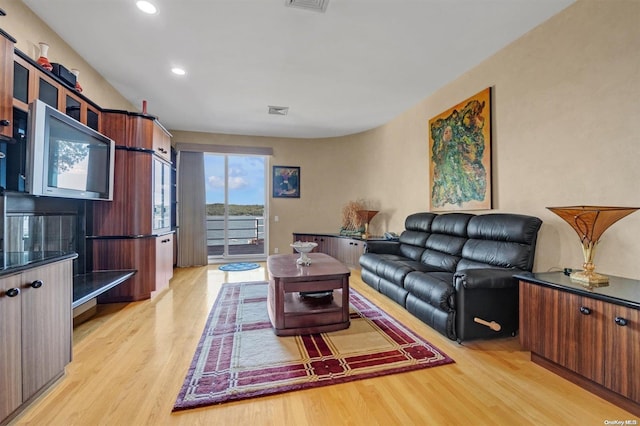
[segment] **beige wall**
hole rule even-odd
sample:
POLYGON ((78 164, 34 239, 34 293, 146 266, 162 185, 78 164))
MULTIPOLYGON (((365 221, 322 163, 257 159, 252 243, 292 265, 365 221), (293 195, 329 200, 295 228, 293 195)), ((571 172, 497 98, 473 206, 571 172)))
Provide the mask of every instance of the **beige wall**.
MULTIPOLYGON (((581 267, 582 257, 577 236, 567 224, 547 211, 544 207, 579 204, 640 206, 640 170, 635 164, 640 158, 640 143, 636 123, 640 106, 640 2, 636 0, 581 0, 452 82, 382 127, 356 135, 325 140, 285 139, 233 136, 174 131, 174 142, 229 144, 274 147, 273 165, 301 166, 301 199, 270 199, 271 253, 275 246, 286 251, 293 232, 335 232, 339 229, 341 208, 348 200, 365 199, 382 212, 372 220, 372 232, 401 231, 407 214, 429 210, 427 128, 429 118, 487 87, 493 87, 493 179, 494 211, 523 213, 540 217, 544 222, 540 235, 535 270, 542 271, 562 267, 581 267), (278 223, 272 222, 275 215, 281 217, 278 223)), ((598 270, 606 273, 640 279, 639 212, 624 219, 604 234, 596 260, 598 270)), ((0 0, 0 6, 10 15, 0 20, 0 26, 19 40, 17 47, 35 57, 35 44, 45 38, 52 46, 49 56, 72 68, 82 61, 19 2, 0 0)), ((122 100, 108 98, 112 89, 98 77, 82 81, 86 94, 102 106, 116 108, 122 100)))
POLYGON ((17 40, 16 47, 31 58, 36 60, 40 55, 39 42, 45 42, 50 45, 48 56, 49 61, 62 64, 68 69, 76 69, 80 70, 79 80, 82 86, 84 95, 103 108, 137 110, 118 92, 62 39, 23 3, 18 0, 0 0, 0 8, 6 12, 7 16, 0 18, 0 27, 17 40))
POLYGON ((226 135, 177 131, 172 131, 174 143, 195 143, 221 145, 234 145, 260 147, 272 147, 274 152, 269 169, 270 178, 272 165, 297 166, 301 168, 300 185, 300 198, 270 198, 271 188, 269 184, 269 238, 270 254, 276 246, 282 253, 291 251, 289 245, 292 241, 292 232, 339 232, 341 207, 350 200, 360 198, 362 193, 360 186, 363 167, 360 163, 360 151, 357 144, 347 142, 338 138, 318 140, 308 139, 291 139, 226 135), (280 221, 274 222, 274 216, 278 216, 280 221))
MULTIPOLYGON (((377 165, 362 178, 363 197, 380 197, 383 211, 389 215, 389 229, 401 229, 402 218, 413 211, 428 209, 427 172, 427 120, 490 85, 494 90, 493 189, 495 211, 524 213, 540 217, 544 222, 540 235, 535 270, 540 271, 563 267, 581 267, 582 255, 577 234, 563 221, 544 207, 588 204, 599 205, 640 206, 640 142, 637 121, 640 102, 640 2, 636 0, 581 0, 426 99, 385 126, 367 134, 363 162, 377 165), (396 168, 383 163, 387 157, 396 159, 396 168)), ((595 261, 600 272, 640 279, 640 211, 614 225, 603 235, 595 261)), ((362 135, 346 139, 361 141, 362 135)))

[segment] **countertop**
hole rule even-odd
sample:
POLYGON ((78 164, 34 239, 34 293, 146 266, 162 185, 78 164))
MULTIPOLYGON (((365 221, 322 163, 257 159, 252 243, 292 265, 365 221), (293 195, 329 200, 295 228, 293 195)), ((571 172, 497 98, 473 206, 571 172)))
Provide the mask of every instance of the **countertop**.
POLYGON ((554 288, 576 294, 602 300, 607 302, 640 310, 640 281, 631 279, 613 276, 609 276, 609 283, 603 286, 590 288, 578 282, 573 282, 570 277, 561 272, 546 272, 544 273, 528 273, 516 274, 514 278, 548 287, 554 288))
POLYGON ((74 259, 78 257, 77 252, 55 251, 38 251, 36 252, 8 252, 0 253, 0 277, 16 274, 28 269, 67 259, 74 259))
POLYGON ((332 237, 351 239, 361 241, 394 241, 392 240, 388 240, 381 236, 371 236, 365 239, 360 236, 356 235, 345 235, 338 233, 333 233, 311 232, 294 232, 291 234, 298 235, 308 235, 332 237))

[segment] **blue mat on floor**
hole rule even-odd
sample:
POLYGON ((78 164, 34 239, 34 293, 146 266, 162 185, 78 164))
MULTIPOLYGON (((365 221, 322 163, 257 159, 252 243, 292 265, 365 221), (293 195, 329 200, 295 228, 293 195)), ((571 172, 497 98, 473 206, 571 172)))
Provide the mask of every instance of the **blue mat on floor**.
POLYGON ((260 267, 260 265, 256 263, 246 263, 243 262, 239 263, 233 263, 221 265, 218 270, 225 271, 243 271, 255 269, 260 267))

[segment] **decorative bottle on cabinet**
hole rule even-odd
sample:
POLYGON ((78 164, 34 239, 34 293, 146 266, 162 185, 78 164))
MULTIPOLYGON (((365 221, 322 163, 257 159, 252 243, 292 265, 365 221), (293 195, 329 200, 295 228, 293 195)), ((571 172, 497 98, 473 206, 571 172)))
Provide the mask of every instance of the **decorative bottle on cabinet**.
POLYGON ((40 51, 40 55, 37 61, 38 64, 48 71, 52 71, 53 67, 51 63, 49 62, 48 57, 48 52, 49 46, 48 44, 43 42, 39 42, 40 51))

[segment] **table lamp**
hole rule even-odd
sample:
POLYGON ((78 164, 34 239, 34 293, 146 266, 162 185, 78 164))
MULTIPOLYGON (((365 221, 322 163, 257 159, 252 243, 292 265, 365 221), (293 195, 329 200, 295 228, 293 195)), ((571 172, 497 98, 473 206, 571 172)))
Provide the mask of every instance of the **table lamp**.
POLYGON ((379 211, 369 210, 360 210, 358 212, 364 223, 365 229, 364 233, 363 233, 361 238, 366 239, 369 237, 368 230, 369 224, 372 219, 379 211))
POLYGON ((630 207, 583 206, 571 206, 567 207, 546 207, 551 211, 559 216, 569 224, 578 234, 581 240, 584 259, 583 271, 572 272, 570 276, 571 280, 576 281, 589 286, 603 285, 608 283, 608 277, 595 272, 595 266, 593 262, 596 247, 602 234, 607 229, 617 221, 634 212, 640 208, 630 207))

